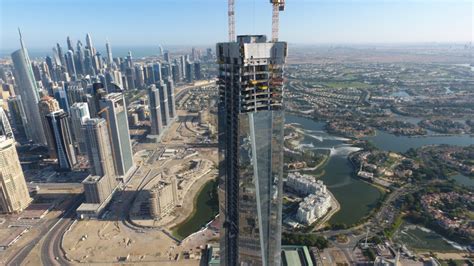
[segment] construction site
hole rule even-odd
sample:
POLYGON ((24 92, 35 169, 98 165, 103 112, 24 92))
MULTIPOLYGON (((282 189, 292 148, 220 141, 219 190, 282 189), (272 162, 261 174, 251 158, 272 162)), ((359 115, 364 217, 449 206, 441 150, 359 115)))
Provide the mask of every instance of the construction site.
MULTIPOLYGON (((134 147, 135 151, 134 160, 138 166, 136 171, 124 188, 116 192, 110 203, 98 219, 90 219, 78 220, 70 226, 63 238, 62 246, 68 259, 72 262, 85 263, 136 262, 165 265, 169 262, 175 265, 198 265, 200 257, 200 247, 206 245, 208 239, 199 237, 199 241, 183 241, 181 237, 174 236, 173 232, 195 213, 196 200, 206 184, 217 177, 217 162, 218 158, 215 132, 216 116, 209 103, 214 97, 213 89, 191 88, 178 103, 178 108, 202 105, 201 111, 195 112, 179 109, 177 120, 171 124, 159 143, 137 143, 134 147), (203 103, 202 99, 210 99, 203 103)), ((197 225, 195 232, 214 218, 212 217, 201 225, 197 225)), ((214 238, 215 234, 210 233, 208 238, 214 238)))

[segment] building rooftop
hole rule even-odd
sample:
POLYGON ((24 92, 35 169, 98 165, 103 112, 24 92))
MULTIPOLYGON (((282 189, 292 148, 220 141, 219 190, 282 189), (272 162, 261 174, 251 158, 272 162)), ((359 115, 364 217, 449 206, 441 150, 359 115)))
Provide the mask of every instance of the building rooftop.
POLYGON ((103 177, 90 175, 85 179, 84 179, 82 183, 85 184, 92 184, 97 182, 103 177))
POLYGON ((220 264, 220 249, 219 244, 210 244, 208 245, 207 256, 207 265, 210 266, 219 266, 220 264))
POLYGON ((265 35, 241 35, 237 36, 237 42, 242 43, 264 43, 268 40, 267 39, 265 35))
POLYGON ((285 266, 313 266, 314 264, 310 255, 308 248, 305 246, 282 246, 282 265, 285 266))
POLYGON ((76 211, 79 212, 95 212, 100 208, 101 204, 91 203, 82 203, 77 209, 76 211))

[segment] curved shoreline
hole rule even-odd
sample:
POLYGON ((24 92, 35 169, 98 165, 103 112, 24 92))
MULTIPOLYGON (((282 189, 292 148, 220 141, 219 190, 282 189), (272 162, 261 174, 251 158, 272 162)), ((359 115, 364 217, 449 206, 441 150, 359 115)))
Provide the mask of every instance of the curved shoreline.
MULTIPOLYGON (((313 167, 309 167, 297 169, 288 170, 288 172, 292 172, 307 171, 313 171, 320 170, 319 168, 323 167, 328 162, 330 158, 330 154, 326 154, 328 155, 324 155, 324 159, 315 166, 313 167)), ((320 175, 316 175, 314 176, 320 177, 320 175)))
MULTIPOLYGON (((209 184, 213 182, 217 182, 217 179, 211 179, 209 180, 208 180, 204 183, 202 185, 194 196, 193 201, 193 208, 191 213, 183 220, 176 224, 170 228, 168 229, 170 230, 172 235, 177 238, 182 240, 189 236, 182 236, 177 234, 177 230, 182 226, 187 223, 195 216, 198 211, 198 199, 201 195, 203 191, 206 187, 209 184)), ((196 232, 200 230, 203 227, 200 227, 196 232)), ((194 232, 189 235, 196 233, 194 232)), ((208 223, 209 221, 205 222, 208 223)))
POLYGON ((340 204, 337 199, 330 190, 331 189, 327 189, 327 191, 330 195, 331 199, 331 210, 322 217, 311 230, 311 232, 313 232, 321 229, 324 228, 325 224, 338 212, 340 211, 340 204), (335 206, 333 209, 333 205, 335 205, 335 206))

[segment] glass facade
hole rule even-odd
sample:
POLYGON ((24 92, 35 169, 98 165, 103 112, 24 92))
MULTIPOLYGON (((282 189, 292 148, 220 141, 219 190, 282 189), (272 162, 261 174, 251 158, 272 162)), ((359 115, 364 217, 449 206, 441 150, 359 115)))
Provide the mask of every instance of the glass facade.
POLYGON ((283 156, 282 149, 284 117, 282 111, 259 111, 240 115, 239 138, 240 145, 239 154, 239 235, 238 245, 240 250, 241 263, 271 265, 279 265, 281 242, 281 211, 282 177, 283 156))
POLYGON ((219 67, 219 160, 219 199, 221 226, 221 265, 281 265, 281 247, 282 191, 284 114, 282 101, 283 91, 283 67, 286 56, 286 42, 266 42, 265 36, 239 36, 237 42, 217 44, 219 67))
POLYGON ((100 104, 102 109, 100 112, 104 119, 106 119, 109 127, 109 131, 111 140, 111 144, 115 167, 116 175, 122 177, 127 177, 127 174, 134 166, 131 144, 129 131, 127 111, 124 98, 121 93, 112 93, 107 95, 104 99, 101 99, 100 104))

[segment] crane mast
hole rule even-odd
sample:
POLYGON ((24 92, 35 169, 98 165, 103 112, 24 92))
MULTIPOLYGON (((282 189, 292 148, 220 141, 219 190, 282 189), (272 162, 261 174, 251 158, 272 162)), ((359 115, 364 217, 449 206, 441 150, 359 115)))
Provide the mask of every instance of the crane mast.
POLYGON ((285 1, 283 0, 269 0, 272 5, 272 42, 276 42, 278 41, 279 29, 279 13, 280 11, 284 11, 285 5, 285 1))
MULTIPOLYGON (((274 42, 278 41, 279 29, 279 12, 284 11, 285 7, 285 0, 269 0, 272 5, 272 41, 274 42)), ((232 42, 236 40, 235 31, 235 0, 228 0, 228 28, 229 42, 232 42)))
POLYGON ((228 31, 229 37, 229 42, 231 42, 235 41, 235 9, 234 11, 235 5, 235 0, 228 0, 228 27, 229 33, 228 31))

